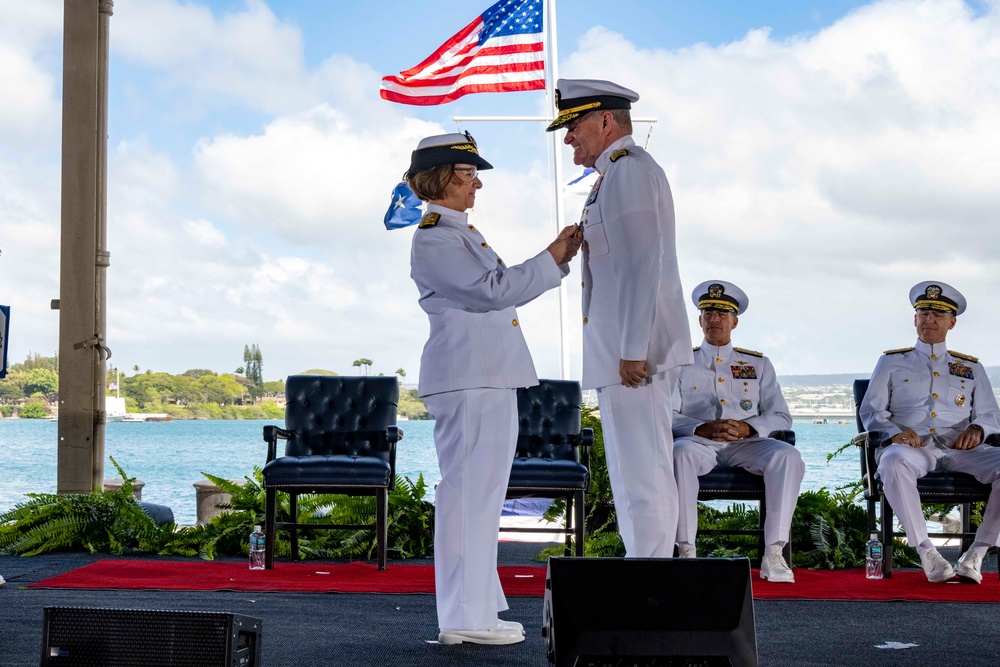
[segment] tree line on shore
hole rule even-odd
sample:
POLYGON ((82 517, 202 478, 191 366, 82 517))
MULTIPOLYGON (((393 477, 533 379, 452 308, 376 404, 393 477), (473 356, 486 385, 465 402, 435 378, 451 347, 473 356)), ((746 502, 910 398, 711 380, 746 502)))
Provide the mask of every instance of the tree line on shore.
MULTIPOLYGON (((125 398, 127 413, 163 413, 174 419, 280 419, 284 417, 284 380, 262 381, 262 357, 258 346, 245 347, 244 364, 233 373, 219 373, 206 369, 191 369, 177 375, 132 367, 132 374, 112 366, 107 370, 107 392, 109 396, 119 395, 125 398)), ((0 380, 0 417, 49 418, 58 399, 58 356, 46 357, 30 352, 25 362, 10 365, 6 378, 0 380)), ((412 389, 401 389, 398 413, 410 419, 428 419, 429 415, 423 402, 412 389)), ((338 374, 324 369, 309 369, 304 374, 338 374)), ((405 371, 399 368, 398 375, 405 378, 405 371)))

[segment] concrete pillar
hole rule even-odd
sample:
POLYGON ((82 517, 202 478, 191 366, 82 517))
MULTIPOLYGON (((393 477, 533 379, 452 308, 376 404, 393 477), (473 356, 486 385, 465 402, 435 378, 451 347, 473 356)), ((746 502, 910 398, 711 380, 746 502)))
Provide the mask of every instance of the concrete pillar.
POLYGON ((104 273, 107 262, 103 224, 106 219, 105 191, 107 128, 107 27, 113 4, 112 0, 64 0, 64 55, 63 78, 60 296, 53 305, 60 310, 59 329, 59 405, 57 491, 61 493, 87 493, 103 484, 104 440, 105 306, 104 273))
MULTIPOLYGON (((116 492, 120 490, 124 484, 124 480, 121 478, 111 478, 103 480, 103 490, 109 492, 116 492)), ((144 481, 136 479, 133 483, 133 494, 137 502, 142 500, 142 490, 145 485, 144 481)))
POLYGON ((228 510, 222 510, 219 505, 230 503, 232 495, 224 491, 209 480, 200 480, 193 484, 196 492, 197 524, 203 525, 213 518, 228 510))

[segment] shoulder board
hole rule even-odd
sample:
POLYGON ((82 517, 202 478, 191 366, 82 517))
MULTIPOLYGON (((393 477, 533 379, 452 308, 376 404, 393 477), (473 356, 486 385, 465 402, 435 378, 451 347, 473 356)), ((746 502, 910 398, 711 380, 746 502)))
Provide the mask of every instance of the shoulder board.
POLYGON ((620 149, 611 154, 610 159, 612 163, 616 161, 620 158, 628 155, 629 153, 627 149, 620 149))
POLYGON ((976 364, 979 360, 978 358, 973 356, 960 353, 954 351, 948 350, 948 352, 951 356, 972 362, 976 364))
POLYGON ((692 351, 695 352, 699 351, 700 350, 700 346, 696 346, 698 347, 694 347, 692 351))
POLYGON ((436 226, 440 218, 440 214, 435 212, 431 212, 424 215, 419 224, 418 229, 430 228, 436 226))
POLYGON ((761 352, 737 347, 734 346, 733 350, 741 353, 752 356, 758 357, 762 357, 765 355, 761 352))
POLYGON ((907 352, 912 351, 916 348, 912 347, 908 347, 906 348, 902 348, 887 350, 883 354, 887 355, 894 354, 898 354, 907 352))

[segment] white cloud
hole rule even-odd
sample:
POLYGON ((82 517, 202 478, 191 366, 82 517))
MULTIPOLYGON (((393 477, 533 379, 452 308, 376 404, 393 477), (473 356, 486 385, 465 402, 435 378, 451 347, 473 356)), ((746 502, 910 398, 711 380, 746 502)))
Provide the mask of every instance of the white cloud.
POLYGON ((56 89, 56 74, 52 68, 58 61, 62 22, 62 6, 57 0, 39 0, 35 2, 8 3, 3 8, 3 19, 0 23, 0 146, 20 152, 32 149, 58 147, 58 126, 60 110, 56 89))
MULTIPOLYGON (((686 290, 710 276, 734 281, 750 293, 752 307, 741 321, 737 343, 769 352, 781 373, 867 371, 882 349, 909 344, 914 337, 906 295, 911 284, 934 276, 957 286, 971 303, 950 341, 954 348, 1000 364, 993 337, 1000 315, 990 307, 1000 288, 997 175, 1000 171, 1000 78, 1000 7, 990 3, 977 15, 959 0, 889 0, 862 8, 814 34, 778 41, 763 27, 728 45, 639 50, 626 37, 595 27, 559 63, 562 75, 613 79, 642 93, 635 114, 659 117, 649 147, 671 178, 677 208, 679 256, 686 290)), ((405 367, 413 380, 428 327, 409 277, 409 230, 386 232, 380 222, 390 194, 420 137, 452 129, 408 117, 407 109, 380 102, 375 91, 376 71, 359 59, 334 53, 316 67, 305 64, 301 30, 281 20, 260 0, 224 15, 180 0, 117 3, 112 24, 112 51, 130 73, 119 80, 132 113, 197 116, 200 108, 218 111, 210 125, 152 127, 113 144, 109 172, 109 339, 117 363, 179 372, 196 366, 225 371, 240 364, 243 344, 261 345, 268 379, 318 366, 348 372, 353 358, 372 357, 379 373, 405 367)), ((25 27, 19 35, 0 26, 0 86, 20 91, 0 100, 0 281, 11 290, 13 358, 56 349, 57 316, 47 302, 58 295, 59 167, 52 161, 58 141, 57 40, 61 2, 16 3, 25 27)), ((474 221, 509 265, 536 254, 554 237, 544 151, 509 127, 475 130, 487 157, 506 154, 485 177, 474 221)), ((541 375, 559 373, 557 294, 549 292, 519 313, 541 375)), ((567 290, 573 373, 579 377, 579 267, 567 290)), ((569 199, 570 218, 580 201, 569 199)))
POLYGON ((715 48, 703 44, 675 51, 637 49, 624 37, 599 28, 589 31, 561 70, 563 75, 614 79, 641 92, 635 113, 659 117, 650 148, 671 177, 678 217, 678 247, 686 289, 711 276, 736 281, 749 292, 754 305, 741 322, 739 340, 752 347, 768 340, 779 341, 779 372, 855 372, 868 370, 881 349, 906 344, 915 337, 905 295, 912 284, 932 276, 960 287, 980 309, 978 326, 956 330, 954 346, 988 356, 995 348, 990 330, 1000 325, 1000 316, 988 306, 1000 287, 995 256, 1000 240, 996 224, 1000 203, 995 174, 1000 173, 1000 133, 994 121, 1000 111, 1000 48, 1000 10, 991 4, 980 17, 958 0, 934 2, 895 0, 864 7, 814 35, 775 42, 766 29, 750 31, 742 40, 715 48))

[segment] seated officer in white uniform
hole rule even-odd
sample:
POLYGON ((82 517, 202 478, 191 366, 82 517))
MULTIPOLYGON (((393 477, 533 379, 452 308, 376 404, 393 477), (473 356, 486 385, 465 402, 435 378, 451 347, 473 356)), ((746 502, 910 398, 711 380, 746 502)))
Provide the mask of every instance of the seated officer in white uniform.
POLYGON ((916 547, 928 579, 934 583, 950 580, 957 572, 930 543, 916 485, 919 478, 936 469, 967 473, 994 487, 972 547, 957 561, 958 578, 969 583, 981 583, 981 562, 988 548, 997 544, 1000 533, 1000 448, 981 445, 987 436, 1000 431, 1000 411, 985 370, 976 358, 948 350, 944 339, 966 307, 966 299, 954 288, 940 281, 925 281, 914 286, 908 295, 916 311, 914 319, 918 339, 914 347, 888 351, 879 360, 858 413, 866 429, 885 432, 885 440, 875 456, 885 495, 905 529, 908 543, 916 547))
POLYGON ((700 312, 699 321, 705 336, 703 343, 694 350, 694 365, 681 368, 673 403, 674 468, 680 506, 677 539, 680 557, 695 557, 695 541, 698 524, 697 509, 698 477, 708 473, 717 465, 737 466, 764 477, 767 514, 765 521, 765 552, 762 557, 761 577, 774 582, 794 583, 794 574, 780 552, 790 538, 790 527, 804 473, 804 462, 795 447, 767 436, 774 431, 788 429, 792 422, 771 362, 760 353, 732 346, 731 333, 749 302, 743 290, 728 282, 714 280, 702 283, 692 292, 692 300, 700 312))

